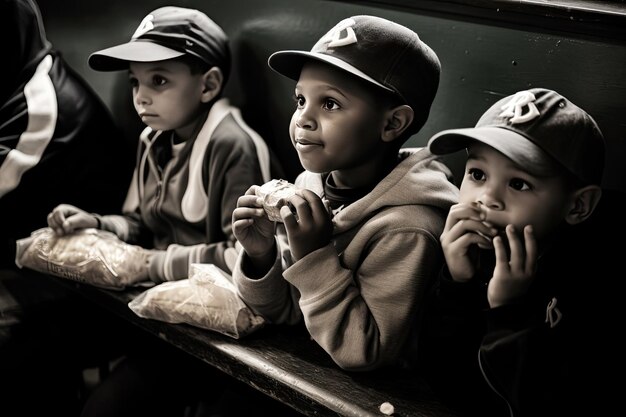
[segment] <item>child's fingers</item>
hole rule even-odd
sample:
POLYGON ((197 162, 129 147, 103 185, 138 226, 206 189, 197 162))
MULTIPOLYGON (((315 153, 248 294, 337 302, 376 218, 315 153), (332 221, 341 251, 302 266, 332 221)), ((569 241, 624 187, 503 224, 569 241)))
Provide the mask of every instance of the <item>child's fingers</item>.
POLYGON ((71 234, 73 231, 74 230, 73 221, 71 221, 72 217, 70 217, 66 219, 61 225, 64 234, 71 234))
POLYGON ((452 243, 450 247, 455 248, 462 253, 466 252, 468 247, 475 244, 484 249, 491 249, 493 246, 491 239, 489 239, 479 234, 475 233, 466 233, 461 236, 452 243))
POLYGON ((446 228, 448 229, 461 220, 465 220, 469 219, 477 221, 484 221, 486 217, 485 213, 481 210, 478 204, 470 203, 472 204, 460 203, 454 205, 450 208, 446 222, 446 228))
POLYGON ((65 234, 64 223, 66 220, 65 216, 62 210, 54 209, 48 216, 47 220, 49 225, 53 230, 56 234, 61 236, 65 234))
POLYGON ((505 268, 507 271, 509 268, 509 260, 507 256, 507 252, 503 240, 501 236, 495 236, 492 241, 494 247, 496 262, 496 268, 505 268))
POLYGON ((254 207, 254 208, 263 206, 263 199, 253 194, 246 194, 244 195, 239 197, 237 201, 237 207, 254 207))
POLYGON ((259 185, 252 185, 246 190, 245 195, 256 195, 256 190, 261 187, 257 186, 259 185))
POLYGON ((52 212, 48 214, 47 219, 48 226, 54 229, 57 225, 57 222, 54 215, 54 212, 52 212))
POLYGON ((79 229, 82 229, 90 227, 96 227, 97 221, 94 216, 85 212, 80 211, 66 217, 65 221, 61 224, 65 234, 70 234, 79 229))
POLYGON ((321 198, 316 194, 309 190, 305 189, 300 191, 301 195, 308 203, 313 219, 317 223, 321 223, 327 220, 329 215, 326 206, 321 198))
POLYGON ((517 235, 515 227, 509 223, 505 229, 510 251, 510 259, 509 263, 512 270, 515 271, 521 271, 525 264, 526 255, 524 246, 521 241, 520 237, 517 235))
POLYGON ((442 244, 455 241, 459 239, 466 234, 476 234, 482 237, 483 240, 490 243, 492 238, 497 235, 497 229, 491 227, 480 221, 465 219, 461 219, 454 224, 448 231, 442 234, 442 244))
POLYGON ((292 207, 299 222, 310 222, 312 218, 312 209, 309 201, 304 198, 299 194, 295 194, 289 198, 288 202, 281 208, 281 214, 284 213, 288 216, 290 215, 293 216, 292 210, 289 208, 292 207))
POLYGON ((59 235, 63 235, 64 234, 63 229, 61 225, 57 220, 54 215, 54 211, 47 215, 47 222, 49 227, 53 230, 55 234, 59 235))
POLYGON ((280 212, 281 217, 283 221, 285 228, 288 234, 290 234, 298 228, 298 219, 288 204, 286 204, 281 207, 280 212))
POLYGON ((535 238, 533 229, 531 225, 527 225, 524 229, 524 235, 526 254, 526 258, 524 267, 526 274, 533 275, 536 267, 536 262, 538 251, 537 242, 535 238))
POLYGON ((61 204, 54 208, 47 218, 48 224, 58 235, 70 234, 79 229, 91 227, 96 227, 97 222, 93 214, 88 213, 83 210, 68 204, 61 204))
POLYGON ((66 219, 66 217, 63 211, 63 210, 56 209, 51 213, 51 217, 53 221, 53 222, 59 226, 61 226, 66 219))
POLYGON ((260 208, 244 206, 245 207, 239 207, 233 210, 232 217, 232 223, 239 220, 246 219, 250 218, 250 219, 266 217, 266 214, 263 208, 260 208))
POLYGON ((233 232, 236 236, 242 232, 253 224, 253 219, 249 218, 240 218, 242 219, 234 220, 232 223, 233 232))

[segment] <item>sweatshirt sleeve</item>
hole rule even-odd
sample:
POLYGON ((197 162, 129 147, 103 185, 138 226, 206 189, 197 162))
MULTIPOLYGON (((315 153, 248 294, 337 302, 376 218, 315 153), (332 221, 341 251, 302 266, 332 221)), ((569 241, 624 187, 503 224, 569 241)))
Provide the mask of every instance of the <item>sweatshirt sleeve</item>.
POLYGON ((313 339, 325 349, 339 366, 347 370, 367 371, 395 362, 413 326, 417 310, 421 309, 427 287, 441 265, 437 260, 441 257, 439 246, 432 235, 409 228, 399 228, 382 234, 370 243, 358 270, 350 270, 343 267, 332 244, 312 252, 284 272, 285 278, 298 289, 301 295, 300 304, 306 325, 313 339), (403 248, 391 252, 387 248, 403 248))
POLYGON ((147 232, 138 214, 134 213, 129 213, 122 215, 104 215, 98 216, 100 220, 102 230, 111 232, 118 236, 118 238, 126 242, 135 244, 141 241, 141 237, 147 232))
POLYGON ((277 245, 277 255, 273 265, 264 277, 256 278, 251 278, 248 269, 248 259, 245 251, 241 251, 233 272, 233 280, 239 295, 244 302, 258 314, 275 324, 286 324, 291 325, 301 322, 302 316, 298 303, 299 294, 296 288, 290 285, 283 277, 283 271, 286 266, 291 264, 291 255, 288 247, 285 233, 279 231, 284 228, 278 224, 276 237, 277 245))

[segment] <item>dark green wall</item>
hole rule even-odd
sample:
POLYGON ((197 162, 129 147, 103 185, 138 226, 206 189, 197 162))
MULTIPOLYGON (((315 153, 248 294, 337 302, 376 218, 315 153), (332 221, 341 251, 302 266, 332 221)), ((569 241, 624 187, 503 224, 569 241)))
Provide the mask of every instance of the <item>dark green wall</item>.
MULTIPOLYGON (((93 51, 127 41, 143 17, 152 9, 168 4, 200 8, 224 28, 232 40, 236 70, 229 83, 228 90, 236 104, 242 107, 246 118, 266 139, 283 160, 290 175, 295 175, 301 168, 288 139, 287 129, 293 106, 293 83, 268 69, 265 62, 270 53, 280 49, 309 49, 316 40, 342 18, 357 14, 374 14, 394 20, 415 30, 439 55, 443 69, 439 92, 427 124, 406 146, 423 146, 434 133, 447 128, 472 126, 485 109, 501 97, 527 87, 544 87, 556 90, 595 116, 608 142, 608 158, 604 186, 626 190, 626 70, 626 43, 622 40, 563 31, 495 20, 492 13, 488 18, 460 16, 453 7, 445 11, 425 12, 395 7, 371 6, 335 1, 288 0, 172 1, 166 3, 148 0, 95 2, 60 0, 39 0, 50 40, 97 91, 121 121, 127 124, 136 122, 127 93, 125 75, 93 72, 86 65, 87 56, 93 51)), ((461 155, 450 159, 457 173, 461 155)))

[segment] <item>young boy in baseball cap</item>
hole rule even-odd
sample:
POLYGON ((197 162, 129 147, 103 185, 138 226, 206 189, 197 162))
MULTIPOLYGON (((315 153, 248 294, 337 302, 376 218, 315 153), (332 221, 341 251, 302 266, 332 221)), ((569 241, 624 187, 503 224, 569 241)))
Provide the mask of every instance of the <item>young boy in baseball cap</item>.
MULTIPOLYGON (((244 122, 238 110, 222 94, 231 69, 231 60, 228 37, 220 27, 205 14, 195 9, 167 6, 152 11, 142 20, 129 42, 95 52, 89 58, 89 66, 98 71, 128 70, 135 110, 147 128, 141 133, 135 170, 121 215, 96 215, 69 205, 60 205, 48 217, 49 225, 59 234, 66 234, 80 228, 95 227, 112 232, 126 242, 141 243, 146 235, 155 251, 145 269, 145 277, 157 283, 187 278, 189 264, 196 262, 213 264, 230 273, 227 253, 234 250, 235 239, 231 227, 231 216, 238 198, 253 184, 266 181, 282 172, 270 157, 270 152, 262 138, 244 122)), ((193 364, 171 352, 166 352, 151 343, 146 346, 140 344, 89 397, 82 415, 172 415, 183 410, 187 398, 209 378, 193 364), (161 388, 168 385, 167 395, 163 395, 161 388)))
POLYGON ((223 89, 229 75, 231 65, 228 38, 221 28, 205 14, 195 9, 169 6, 154 10, 144 18, 128 42, 93 53, 89 58, 89 66, 98 71, 127 70, 132 88, 134 108, 146 127, 141 135, 134 174, 123 209, 124 216, 101 216, 85 212, 73 206, 61 205, 48 216, 49 225, 60 235, 82 228, 95 227, 112 232, 125 241, 136 243, 146 234, 156 250, 146 268, 146 277, 157 282, 186 278, 189 264, 193 262, 210 262, 229 272, 224 253, 235 245, 230 220, 238 198, 250 185, 271 178, 269 151, 263 139, 244 122, 238 109, 230 105, 228 99, 223 97, 223 89))
POLYGON ((295 81, 296 108, 289 127, 292 142, 305 169, 295 181, 298 192, 287 200, 280 210, 281 221, 275 225, 263 210, 263 198, 256 196, 257 184, 240 198, 233 216, 233 230, 243 248, 233 273, 234 280, 244 301, 273 323, 297 324, 303 321, 312 337, 342 369, 364 371, 392 365, 405 366, 409 349, 417 339, 423 296, 443 263, 439 240, 448 208, 456 202, 458 189, 448 179, 450 172, 425 149, 415 150, 400 149, 407 139, 424 125, 438 87, 440 64, 436 54, 409 28, 379 17, 360 15, 342 20, 318 41, 310 51, 279 51, 269 57, 269 67, 295 81))
POLYGON ((604 138, 597 124, 589 114, 555 91, 536 87, 501 99, 485 112, 474 128, 445 130, 432 137, 428 145, 432 153, 442 155, 466 149, 467 160, 458 203, 451 207, 441 239, 446 264, 441 273, 427 318, 429 325, 428 376, 434 388, 464 415, 523 416, 573 415, 573 410, 603 404, 587 380, 599 359, 592 356, 597 314, 609 310, 596 304, 593 287, 598 287, 612 253, 609 245, 602 245, 598 227, 590 220, 601 198, 605 150, 604 138), (586 286, 589 279, 598 281, 586 286))

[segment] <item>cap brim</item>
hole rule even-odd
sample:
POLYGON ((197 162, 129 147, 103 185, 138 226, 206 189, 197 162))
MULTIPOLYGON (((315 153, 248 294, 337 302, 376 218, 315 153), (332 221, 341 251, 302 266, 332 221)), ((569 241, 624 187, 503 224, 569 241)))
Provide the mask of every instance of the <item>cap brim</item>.
POLYGON ((382 88, 388 91, 394 92, 393 90, 378 82, 355 67, 344 61, 335 57, 324 54, 305 51, 289 50, 275 52, 268 58, 268 65, 276 72, 294 80, 298 81, 304 63, 308 60, 315 60, 327 63, 357 76, 382 88))
POLYGON ((428 143, 428 147, 432 154, 445 155, 467 148, 474 141, 481 142, 495 149, 510 159, 519 166, 528 171, 540 176, 550 175, 553 171, 549 155, 525 136, 505 128, 485 126, 481 127, 445 130, 433 136, 428 143))
POLYGON ((114 71, 127 69, 129 62, 154 62, 166 60, 178 57, 184 55, 185 53, 151 42, 138 40, 115 46, 92 53, 88 58, 88 62, 91 68, 98 71, 114 71))

